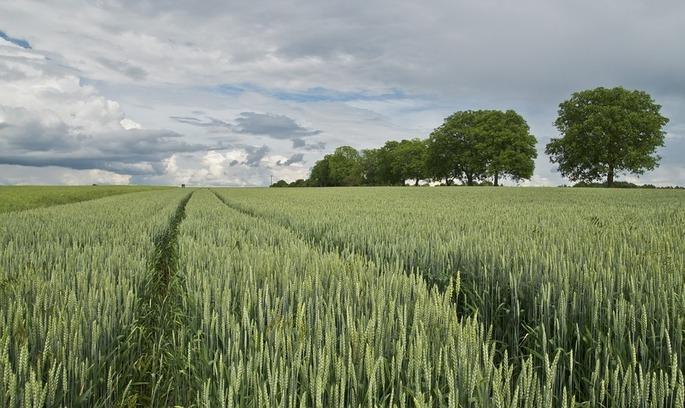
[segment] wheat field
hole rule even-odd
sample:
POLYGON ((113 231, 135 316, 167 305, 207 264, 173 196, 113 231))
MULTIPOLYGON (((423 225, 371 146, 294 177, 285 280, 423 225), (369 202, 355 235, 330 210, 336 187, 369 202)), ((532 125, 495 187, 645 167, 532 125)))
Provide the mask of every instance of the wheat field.
POLYGON ((257 189, 168 189, 127 193, 75 203, 0 213, 0 407, 140 406, 245 407, 685 407, 685 233, 685 196, 681 191, 523 188, 387 188, 257 189))

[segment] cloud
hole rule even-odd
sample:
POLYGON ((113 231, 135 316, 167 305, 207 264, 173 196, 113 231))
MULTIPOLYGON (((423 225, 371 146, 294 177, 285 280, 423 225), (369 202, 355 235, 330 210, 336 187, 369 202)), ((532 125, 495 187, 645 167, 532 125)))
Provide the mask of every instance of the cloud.
POLYGON ((0 45, 0 104, 9 109, 24 109, 24 119, 15 116, 2 123, 2 155, 13 160, 44 160, 54 150, 82 152, 78 158, 103 162, 108 155, 99 147, 120 138, 139 149, 128 137, 142 138, 141 143, 161 143, 160 154, 130 155, 140 163, 114 155, 108 168, 139 168, 131 182, 169 182, 185 177, 195 182, 242 185, 267 184, 271 173, 297 177, 306 167, 275 165, 301 153, 305 162, 314 163, 329 148, 345 144, 360 148, 382 145, 385 140, 424 137, 453 111, 478 108, 515 109, 524 116, 540 141, 535 182, 556 185, 564 182, 542 153, 546 141, 558 135, 553 126, 557 105, 574 91, 591 87, 621 85, 650 92, 670 119, 661 169, 639 178, 658 177, 665 182, 684 184, 685 148, 672 137, 681 133, 685 119, 685 61, 680 38, 685 37, 685 2, 665 0, 657 6, 639 0, 607 1, 548 2, 524 0, 511 4, 499 1, 433 0, 426 3, 390 1, 313 2, 305 0, 237 4, 211 0, 200 8, 187 1, 169 0, 161 8, 156 1, 112 0, 94 2, 26 0, 0 3, 3 22, 0 45), (204 160, 208 151, 238 155, 221 162, 225 179, 216 178, 204 160), (137 127, 126 120, 140 125, 139 133, 120 133, 137 127), (173 155, 176 169, 164 166, 173 155))
POLYGON ((179 123, 200 127, 218 129, 226 129, 239 134, 243 134, 265 136, 276 139, 287 140, 292 140, 294 145, 301 147, 305 146, 304 139, 301 138, 317 135, 323 132, 319 130, 311 130, 299 125, 295 120, 285 115, 272 114, 268 113, 242 112, 232 123, 209 116, 202 117, 190 116, 170 116, 171 119, 179 123))
POLYGON ((177 122, 189 125, 201 127, 212 128, 224 128, 231 129, 232 125, 229 123, 215 118, 209 117, 205 119, 196 117, 188 116, 170 116, 170 120, 171 119, 177 122))
MULTIPOLYGON (((281 140, 291 140, 293 149, 309 151, 320 151, 325 149, 326 143, 321 141, 309 144, 303 138, 321 134, 322 131, 308 129, 300 125, 293 119, 285 115, 266 114, 251 112, 242 112, 232 123, 210 116, 170 116, 170 119, 182 124, 218 131, 222 130, 237 134, 261 136, 281 140)), ((223 141, 219 141, 218 147, 222 147, 223 141)))
POLYGON ((302 150, 315 151, 323 151, 326 147, 326 143, 321 141, 316 143, 308 144, 304 139, 298 138, 293 138, 292 141, 292 147, 298 149, 302 150))
POLYGON ((0 129, 0 144, 2 152, 0 156, 0 164, 6 164, 41 167, 50 166, 58 166, 75 169, 100 169, 129 175, 142 174, 158 174, 164 171, 162 163, 166 157, 176 153, 204 151, 208 148, 204 145, 190 144, 182 140, 182 135, 170 131, 160 130, 146 130, 134 129, 103 133, 95 135, 75 134, 69 131, 63 122, 50 129, 41 124, 33 122, 7 125, 0 129), (41 136, 33 137, 34 133, 41 136))
POLYGON ((47 57, 38 51, 27 49, 20 52, 0 46, 0 55, 6 56, 0 65, 0 77, 7 73, 13 73, 13 80, 0 81, 0 164, 19 166, 43 167, 56 166, 77 170, 99 170, 125 175, 158 174, 163 171, 162 161, 171 154, 206 150, 206 144, 187 142, 182 135, 174 131, 161 129, 143 129, 139 123, 125 117, 120 104, 99 94, 95 88, 85 84, 68 69, 53 65, 47 57))
POLYGON ((268 154, 270 150, 268 146, 264 145, 260 147, 255 147, 249 146, 245 147, 247 154, 244 164, 251 167, 255 167, 259 166, 262 159, 268 154))
POLYGON ((58 184, 75 185, 102 184, 129 184, 133 176, 95 169, 83 170, 77 170, 53 166, 36 168, 16 165, 6 165, 0 164, 0 185, 25 184, 55 185, 58 184))
POLYGON ((279 160, 276 165, 283 166, 288 166, 292 164, 298 163, 302 163, 304 160, 303 161, 304 156, 302 153, 298 153, 291 156, 291 157, 284 161, 279 160))
POLYGON ((250 112, 242 112, 239 117, 235 119, 236 124, 233 130, 238 133, 267 136, 276 139, 300 139, 304 137, 313 136, 322 133, 320 130, 311 130, 301 126, 293 119, 287 116, 275 114, 250 112))
POLYGON ((124 75, 134 80, 140 81, 146 79, 147 73, 143 68, 133 65, 123 61, 116 61, 103 57, 96 59, 100 64, 107 68, 124 75))

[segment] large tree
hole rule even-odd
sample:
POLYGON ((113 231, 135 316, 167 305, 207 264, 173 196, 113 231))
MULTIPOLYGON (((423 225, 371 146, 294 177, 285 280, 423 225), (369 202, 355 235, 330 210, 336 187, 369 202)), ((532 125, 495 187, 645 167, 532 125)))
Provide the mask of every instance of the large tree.
POLYGON ((660 114, 660 107, 645 91, 629 90, 619 87, 609 89, 601 87, 574 93, 570 99, 561 103, 555 125, 563 137, 553 138, 546 148, 546 152, 550 157, 551 162, 557 164, 561 174, 573 181, 592 182, 606 177, 607 186, 612 187, 616 175, 622 172, 642 175, 646 170, 653 170, 658 164, 660 158, 656 153, 657 148, 664 145, 665 132, 663 128, 669 120, 660 114))
POLYGON ((308 185, 316 187, 325 187, 330 185, 329 166, 329 160, 330 155, 326 155, 324 158, 316 162, 314 166, 312 167, 308 181, 308 185))
POLYGON ((426 164, 427 156, 427 145, 426 141, 419 139, 413 139, 411 140, 403 140, 396 145, 392 151, 391 156, 393 173, 399 178, 400 184, 404 185, 406 180, 410 179, 414 179, 414 185, 417 185, 421 179, 427 178, 426 164))
POLYGON ((334 186, 348 186, 361 185, 363 180, 361 156, 357 150, 349 146, 342 146, 335 149, 333 154, 325 156, 328 162, 328 176, 329 185, 334 186))
POLYGON ((388 141, 381 148, 364 150, 362 157, 362 165, 364 173, 364 177, 366 184, 375 185, 394 185, 400 183, 400 177, 393 163, 396 149, 400 142, 395 141, 388 141))
POLYGON ((429 173, 436 178, 444 178, 448 181, 453 178, 457 178, 469 185, 490 176, 494 178, 494 184, 498 185, 501 177, 508 176, 517 179, 531 178, 534 167, 533 159, 537 156, 535 147, 536 141, 535 137, 529 133, 529 129, 524 119, 514 111, 479 110, 457 112, 446 119, 443 125, 433 131, 429 139, 427 165, 429 173))
POLYGON ((446 118, 443 124, 432 132, 429 138, 429 152, 428 157, 431 162, 429 166, 434 177, 449 180, 455 177, 469 185, 473 185, 475 181, 482 179, 486 174, 486 160, 484 156, 486 149, 485 141, 477 130, 481 113, 476 111, 457 112, 446 118))
POLYGON ((487 149, 484 155, 487 161, 487 174, 493 177, 494 186, 498 186, 501 177, 507 176, 515 180, 528 179, 533 175, 534 167, 534 160, 537 156, 536 144, 537 140, 532 134, 524 118, 512 110, 502 111, 492 110, 483 112, 483 118, 478 129, 486 140, 485 144, 487 149))

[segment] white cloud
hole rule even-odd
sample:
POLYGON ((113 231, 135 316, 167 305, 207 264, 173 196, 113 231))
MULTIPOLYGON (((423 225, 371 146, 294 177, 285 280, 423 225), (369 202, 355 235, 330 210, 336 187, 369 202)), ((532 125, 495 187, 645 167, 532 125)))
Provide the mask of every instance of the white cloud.
POLYGON ((31 184, 50 185, 57 184, 78 185, 101 184, 130 184, 131 176, 97 169, 85 170, 77 170, 60 167, 52 167, 29 168, 24 166, 6 165, 0 164, 0 184, 31 184))
MULTIPOLYGON (((619 8, 612 2, 583 1, 566 3, 525 0, 513 5, 490 1, 372 2, 315 2, 311 1, 240 3, 209 0, 199 7, 194 3, 174 0, 163 3, 145 0, 53 1, 0 2, 1 30, 31 43, 31 50, 0 39, 0 113, 0 124, 24 124, 44 133, 36 139, 47 143, 63 131, 71 142, 83 136, 89 141, 78 151, 98 151, 126 134, 130 140, 161 128, 183 136, 164 139, 163 152, 152 157, 134 157, 124 165, 100 169, 133 174, 133 182, 170 182, 182 178, 202 183, 267 184, 271 174, 300 178, 318 157, 344 143, 361 149, 380 145, 386 140, 425 136, 451 112, 471 108, 513 108, 523 114, 540 141, 535 183, 559 184, 563 182, 542 153, 546 140, 557 135, 552 125, 557 104, 576 90, 599 85, 620 85, 648 90, 672 119, 669 131, 677 134, 685 122, 684 54, 679 53, 685 4, 677 1, 663 1, 657 9, 637 1, 623 2, 619 8), (177 122, 169 117, 213 117, 234 125, 243 111, 291 118, 300 128, 323 133, 307 135, 306 143, 228 129, 200 127, 177 122), (291 158, 302 153, 303 164, 274 167, 267 157, 291 158), (368 98, 398 92, 399 97, 368 98), (220 159, 236 152, 245 157, 220 159), (233 161, 250 163, 230 166, 233 161)), ((683 146, 669 142, 660 175, 671 182, 685 184, 680 171, 685 165, 672 157, 685 155, 683 146)), ((14 151, 14 162, 33 155, 14 151)), ((159 138, 143 138, 146 149, 159 138)))
POLYGON ((123 118, 125 119, 120 120, 120 125, 126 130, 137 129, 141 129, 142 127, 140 124, 128 118, 123 118))

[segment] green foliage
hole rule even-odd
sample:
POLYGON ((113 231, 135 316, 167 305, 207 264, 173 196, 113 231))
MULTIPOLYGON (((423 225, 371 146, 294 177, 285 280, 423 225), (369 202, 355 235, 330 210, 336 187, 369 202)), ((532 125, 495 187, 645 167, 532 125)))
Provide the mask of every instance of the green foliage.
POLYGON ((331 185, 329 168, 330 170, 328 155, 321 160, 317 161, 311 170, 309 180, 309 184, 314 187, 325 187, 331 185))
POLYGON ((403 185, 406 179, 413 179, 416 186, 421 179, 427 178, 426 164, 427 158, 427 146, 426 142, 420 139, 414 139, 410 140, 403 140, 397 144, 396 148, 392 151, 392 167, 399 176, 403 185))
POLYGON ((342 146, 337 148, 333 154, 326 157, 329 163, 329 181, 331 186, 347 186, 360 185, 362 182, 361 157, 359 153, 353 148, 349 146, 342 146))
POLYGON ((479 110, 457 112, 446 119, 444 123, 432 132, 428 141, 428 171, 434 178, 450 180, 456 178, 469 185, 473 185, 478 181, 490 176, 494 178, 494 185, 498 185, 500 177, 509 176, 515 180, 531 178, 534 167, 533 159, 537 156, 535 147, 536 139, 529 132, 529 127, 523 118, 514 111, 479 110))
POLYGON ((446 119, 444 124, 435 130, 427 140, 415 139, 398 141, 387 141, 381 148, 364 150, 361 155, 349 146, 339 147, 333 155, 327 155, 312 168, 308 185, 312 186, 403 185, 410 179, 418 186, 421 179, 445 180, 448 185, 456 178, 469 185, 475 185, 491 176, 497 186, 501 177, 508 177, 514 180, 529 179, 533 174, 534 160, 537 156, 535 137, 529 133, 529 127, 523 118, 514 111, 481 110, 458 112, 446 119))
POLYGON ((363 151, 362 166, 364 174, 364 182, 368 185, 398 185, 403 183, 402 176, 399 172, 396 164, 395 152, 400 143, 396 141, 387 141, 383 146, 377 149, 368 149, 363 151))
POLYGON ((534 160, 537 156, 536 144, 537 140, 531 133, 525 120, 513 110, 503 111, 488 111, 480 129, 481 137, 488 140, 486 149, 487 171, 488 176, 492 176, 496 187, 499 183, 500 176, 508 176, 514 180, 529 179, 533 176, 534 166, 534 160))
POLYGON ((347 186, 360 185, 362 182, 362 162, 360 154, 353 148, 349 146, 342 146, 337 148, 333 154, 326 155, 323 159, 317 162, 312 169, 309 181, 309 185, 318 187, 335 186, 347 186))
POLYGON ((270 186, 271 187, 278 187, 276 188, 285 187, 305 187, 309 186, 309 184, 307 180, 301 179, 296 180, 296 181, 289 183, 284 180, 280 180, 270 186))
POLYGON ((427 158, 427 147, 425 141, 418 139, 410 140, 388 141, 381 148, 364 150, 362 157, 362 168, 364 175, 364 183, 370 185, 404 185, 406 180, 414 180, 416 186, 420 180, 428 177, 426 166, 427 158))
POLYGON ((663 146, 665 134, 663 128, 669 120, 660 114, 660 107, 646 92, 635 90, 627 90, 621 87, 608 89, 603 87, 574 93, 570 99, 559 104, 559 115, 555 124, 563 137, 551 141, 546 147, 546 152, 557 166, 562 175, 573 181, 592 182, 606 177, 608 186, 612 186, 615 176, 620 173, 642 174, 647 170, 653 170, 658 164, 659 156, 655 154, 657 148, 663 146))
POLYGON ((282 180, 279 180, 275 183, 270 186, 272 187, 288 187, 289 185, 287 181, 280 179, 282 180))

